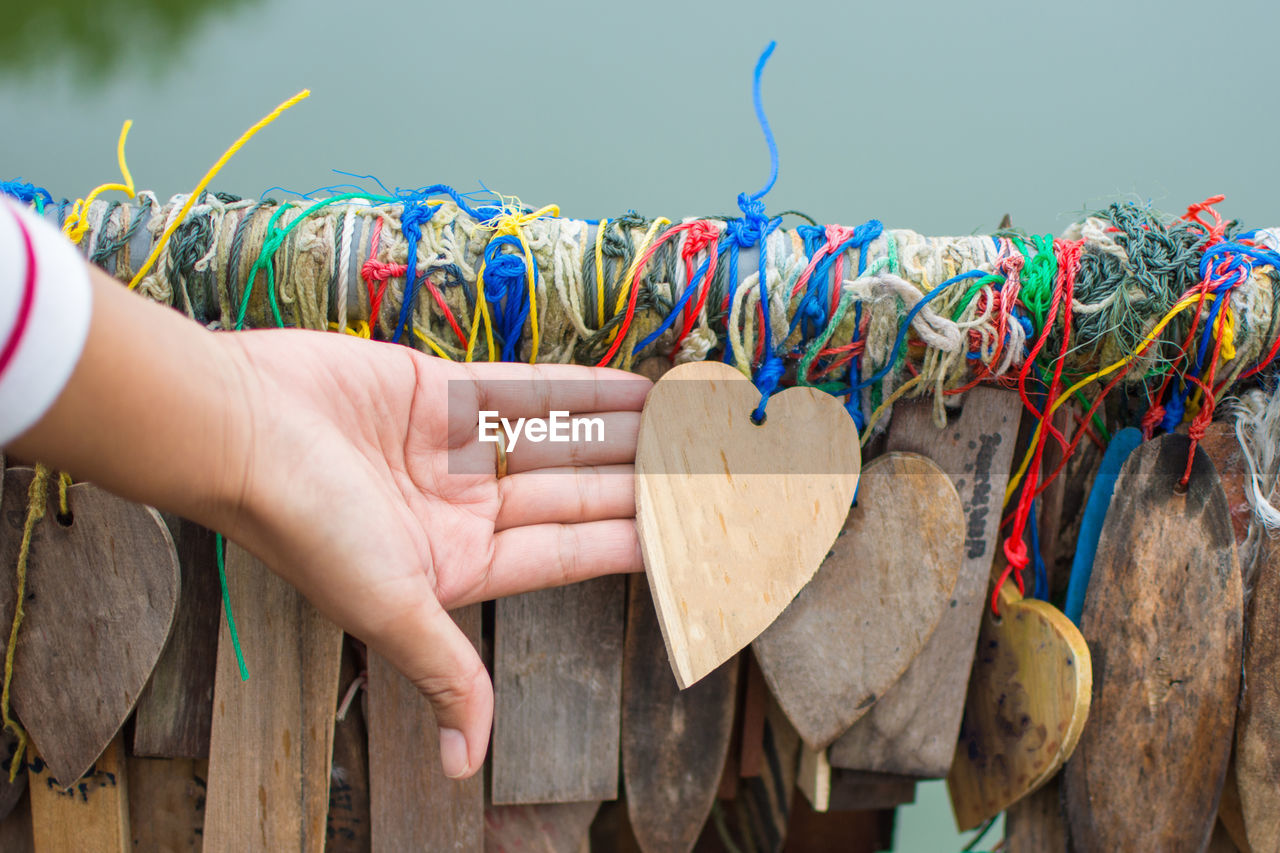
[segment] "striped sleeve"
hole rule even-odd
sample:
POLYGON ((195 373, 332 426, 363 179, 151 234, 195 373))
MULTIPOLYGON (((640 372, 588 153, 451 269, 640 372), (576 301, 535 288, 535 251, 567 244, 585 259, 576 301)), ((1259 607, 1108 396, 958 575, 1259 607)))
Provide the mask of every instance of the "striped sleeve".
POLYGON ((91 315, 91 291, 86 264, 74 247, 56 229, 42 219, 6 199, 0 197, 0 448, 34 425, 52 405, 68 381, 85 346, 91 315))

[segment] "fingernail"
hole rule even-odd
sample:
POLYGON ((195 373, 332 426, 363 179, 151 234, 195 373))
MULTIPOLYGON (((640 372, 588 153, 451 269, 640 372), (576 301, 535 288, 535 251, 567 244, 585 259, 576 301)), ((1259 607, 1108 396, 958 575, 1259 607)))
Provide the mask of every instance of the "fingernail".
POLYGON ((440 755, 443 772, 448 778, 455 779, 463 777, 468 769, 468 753, 466 741, 461 731, 449 728, 441 728, 440 733, 440 755))

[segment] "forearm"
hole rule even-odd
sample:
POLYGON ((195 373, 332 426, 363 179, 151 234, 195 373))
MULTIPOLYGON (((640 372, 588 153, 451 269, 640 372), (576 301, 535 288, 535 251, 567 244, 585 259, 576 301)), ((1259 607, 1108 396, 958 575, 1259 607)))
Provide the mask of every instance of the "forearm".
POLYGON ((252 453, 245 386, 246 370, 233 345, 171 310, 145 301, 95 268, 91 275, 93 309, 89 332, 81 358, 64 390, 41 419, 5 449, 17 459, 42 462, 131 499, 153 505, 224 529, 232 526, 245 494, 252 453))

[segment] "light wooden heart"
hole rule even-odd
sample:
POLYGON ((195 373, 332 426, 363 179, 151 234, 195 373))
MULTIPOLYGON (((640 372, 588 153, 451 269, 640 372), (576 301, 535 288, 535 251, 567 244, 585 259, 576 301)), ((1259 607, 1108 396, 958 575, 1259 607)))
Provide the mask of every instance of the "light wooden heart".
MULTIPOLYGON (((177 556, 167 527, 153 509, 117 498, 90 484, 76 484, 68 490, 72 521, 67 527, 57 520, 55 494, 51 484, 48 510, 34 532, 28 565, 25 616, 19 631, 11 700, 53 777, 68 785, 80 778, 106 748, 132 710, 165 644, 176 608, 179 582, 177 556)), ((16 585, 13 573, 17 560, 33 470, 18 468, 7 471, 0 524, 0 566, 8 578, 0 587, 0 623, 7 628, 12 623, 16 585)))
POLYGON ((818 572, 780 616, 752 645, 774 696, 811 750, 825 747, 853 724, 894 684, 925 645, 950 603, 963 557, 964 515, 959 496, 949 477, 933 461, 916 454, 890 453, 871 461, 861 475, 857 506, 850 511, 843 531, 818 572))
POLYGON ((671 665, 681 688, 689 687, 738 652, 767 628, 815 573, 843 525, 857 487, 860 464, 859 440, 853 421, 835 398, 812 388, 792 388, 775 395, 768 403, 766 420, 757 426, 750 417, 760 400, 754 385, 734 368, 717 362, 696 362, 675 367, 653 386, 642 413, 636 458, 637 525, 647 573, 671 665))
POLYGON ((1077 628, 1060 611, 1043 601, 1022 599, 1014 584, 1006 582, 1001 589, 999 618, 987 611, 983 617, 957 750, 947 783, 959 829, 973 829, 1046 783, 1072 754, 1080 738, 1091 706, 1092 670, 1089 649, 1077 628))

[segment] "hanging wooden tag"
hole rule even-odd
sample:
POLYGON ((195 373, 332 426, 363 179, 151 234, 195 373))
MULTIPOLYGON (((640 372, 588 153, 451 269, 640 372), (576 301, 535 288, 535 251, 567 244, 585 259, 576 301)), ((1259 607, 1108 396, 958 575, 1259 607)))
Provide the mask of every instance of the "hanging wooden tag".
POLYGON ((1000 616, 988 612, 983 615, 958 746, 947 782, 958 827, 963 831, 976 828, 1046 782, 1056 773, 1076 747, 1089 714, 1093 670, 1089 650, 1075 625, 1047 602, 1022 598, 1014 584, 1007 581, 1000 589, 1000 616))
POLYGON ((208 758, 221 599, 215 548, 215 534, 200 525, 174 517, 166 517, 167 522, 175 543, 181 571, 180 593, 171 633, 162 653, 137 704, 132 745, 133 754, 139 756, 182 758, 208 758))
POLYGON ((922 649, 950 604, 960 566, 964 533, 962 504, 951 481, 935 463, 917 454, 889 453, 870 462, 860 476, 858 501, 821 569, 775 622, 752 645, 771 690, 807 745, 814 749, 824 748, 860 717, 892 686, 922 649))
MULTIPOLYGON (((483 772, 463 780, 449 780, 442 772, 439 755, 439 731, 430 704, 414 685, 380 656, 370 653, 368 665, 369 792, 373 853, 397 853, 408 850, 478 851, 484 843, 484 797, 483 772)), ((481 641, 481 605, 471 605, 450 613, 456 624, 478 648, 481 641)))
POLYGON ((492 753, 492 802, 498 805, 612 800, 617 797, 625 577, 615 576, 504 598, 496 601, 494 678, 495 714, 492 753))
POLYGON ((204 760, 129 757, 127 761, 128 773, 128 791, 133 849, 139 851, 201 851, 208 775, 208 762, 204 760))
MULTIPOLYGON (((27 568, 25 615, 18 634, 11 701, 54 778, 79 779, 101 754, 131 712, 163 648, 174 617, 179 587, 179 563, 168 531, 156 510, 118 498, 88 483, 77 484, 68 488, 69 525, 57 518, 56 485, 51 478, 47 511, 34 531, 27 568)), ((27 491, 35 473, 30 468, 9 469, 4 484, 3 534, 0 538, 0 565, 9 576, 0 587, 0 624, 11 625, 17 584, 12 573, 17 563, 27 505, 27 491)))
POLYGON ((115 737, 84 775, 68 783, 50 775, 51 767, 35 755, 29 765, 32 824, 34 848, 42 853, 125 853, 132 850, 125 758, 121 737, 115 737))
POLYGON ((1191 445, 1185 436, 1167 434, 1137 449, 1124 464, 1103 529, 1080 627, 1098 664, 1093 687, 1092 712, 1096 724, 1087 727, 1064 773, 1065 809, 1072 843, 1081 850, 1200 849, 1211 836, 1230 753, 1241 659, 1241 581, 1226 499, 1213 465, 1201 449, 1196 450, 1188 489, 1177 491, 1191 445))
POLYGON ((291 851, 323 851, 325 840, 334 726, 343 633, 305 601, 297 591, 245 550, 228 542, 225 563, 229 595, 250 677, 242 681, 225 619, 219 633, 204 840, 209 850, 287 849, 291 851))
POLYGON ((683 691, 678 687, 663 650, 658 621, 645 577, 637 574, 629 578, 628 607, 623 669, 622 764, 630 823, 641 850, 650 853, 692 850, 714 802, 732 731, 739 666, 733 658, 697 684, 683 691))
POLYGON ((814 574, 841 529, 856 491, 860 461, 857 429, 836 398, 812 388, 790 388, 769 400, 766 420, 757 426, 750 417, 761 399, 754 385, 736 369, 717 362, 695 362, 677 366, 654 385, 643 410, 636 456, 637 530, 665 644, 679 687, 688 687, 729 659, 769 626, 814 574))
POLYGON ((888 450, 919 453, 932 459, 954 482, 966 515, 963 559, 952 598, 921 653, 869 711, 832 744, 829 757, 834 766, 921 777, 945 777, 950 769, 961 719, 981 613, 998 538, 998 526, 1022 407, 1018 395, 1002 389, 979 387, 968 392, 959 418, 939 431, 933 422, 929 401, 896 404, 888 441, 888 450))
POLYGON ((484 853, 580 853, 587 849, 588 835, 592 822, 600 807, 600 802, 571 802, 532 805, 491 806, 485 810, 484 853))

